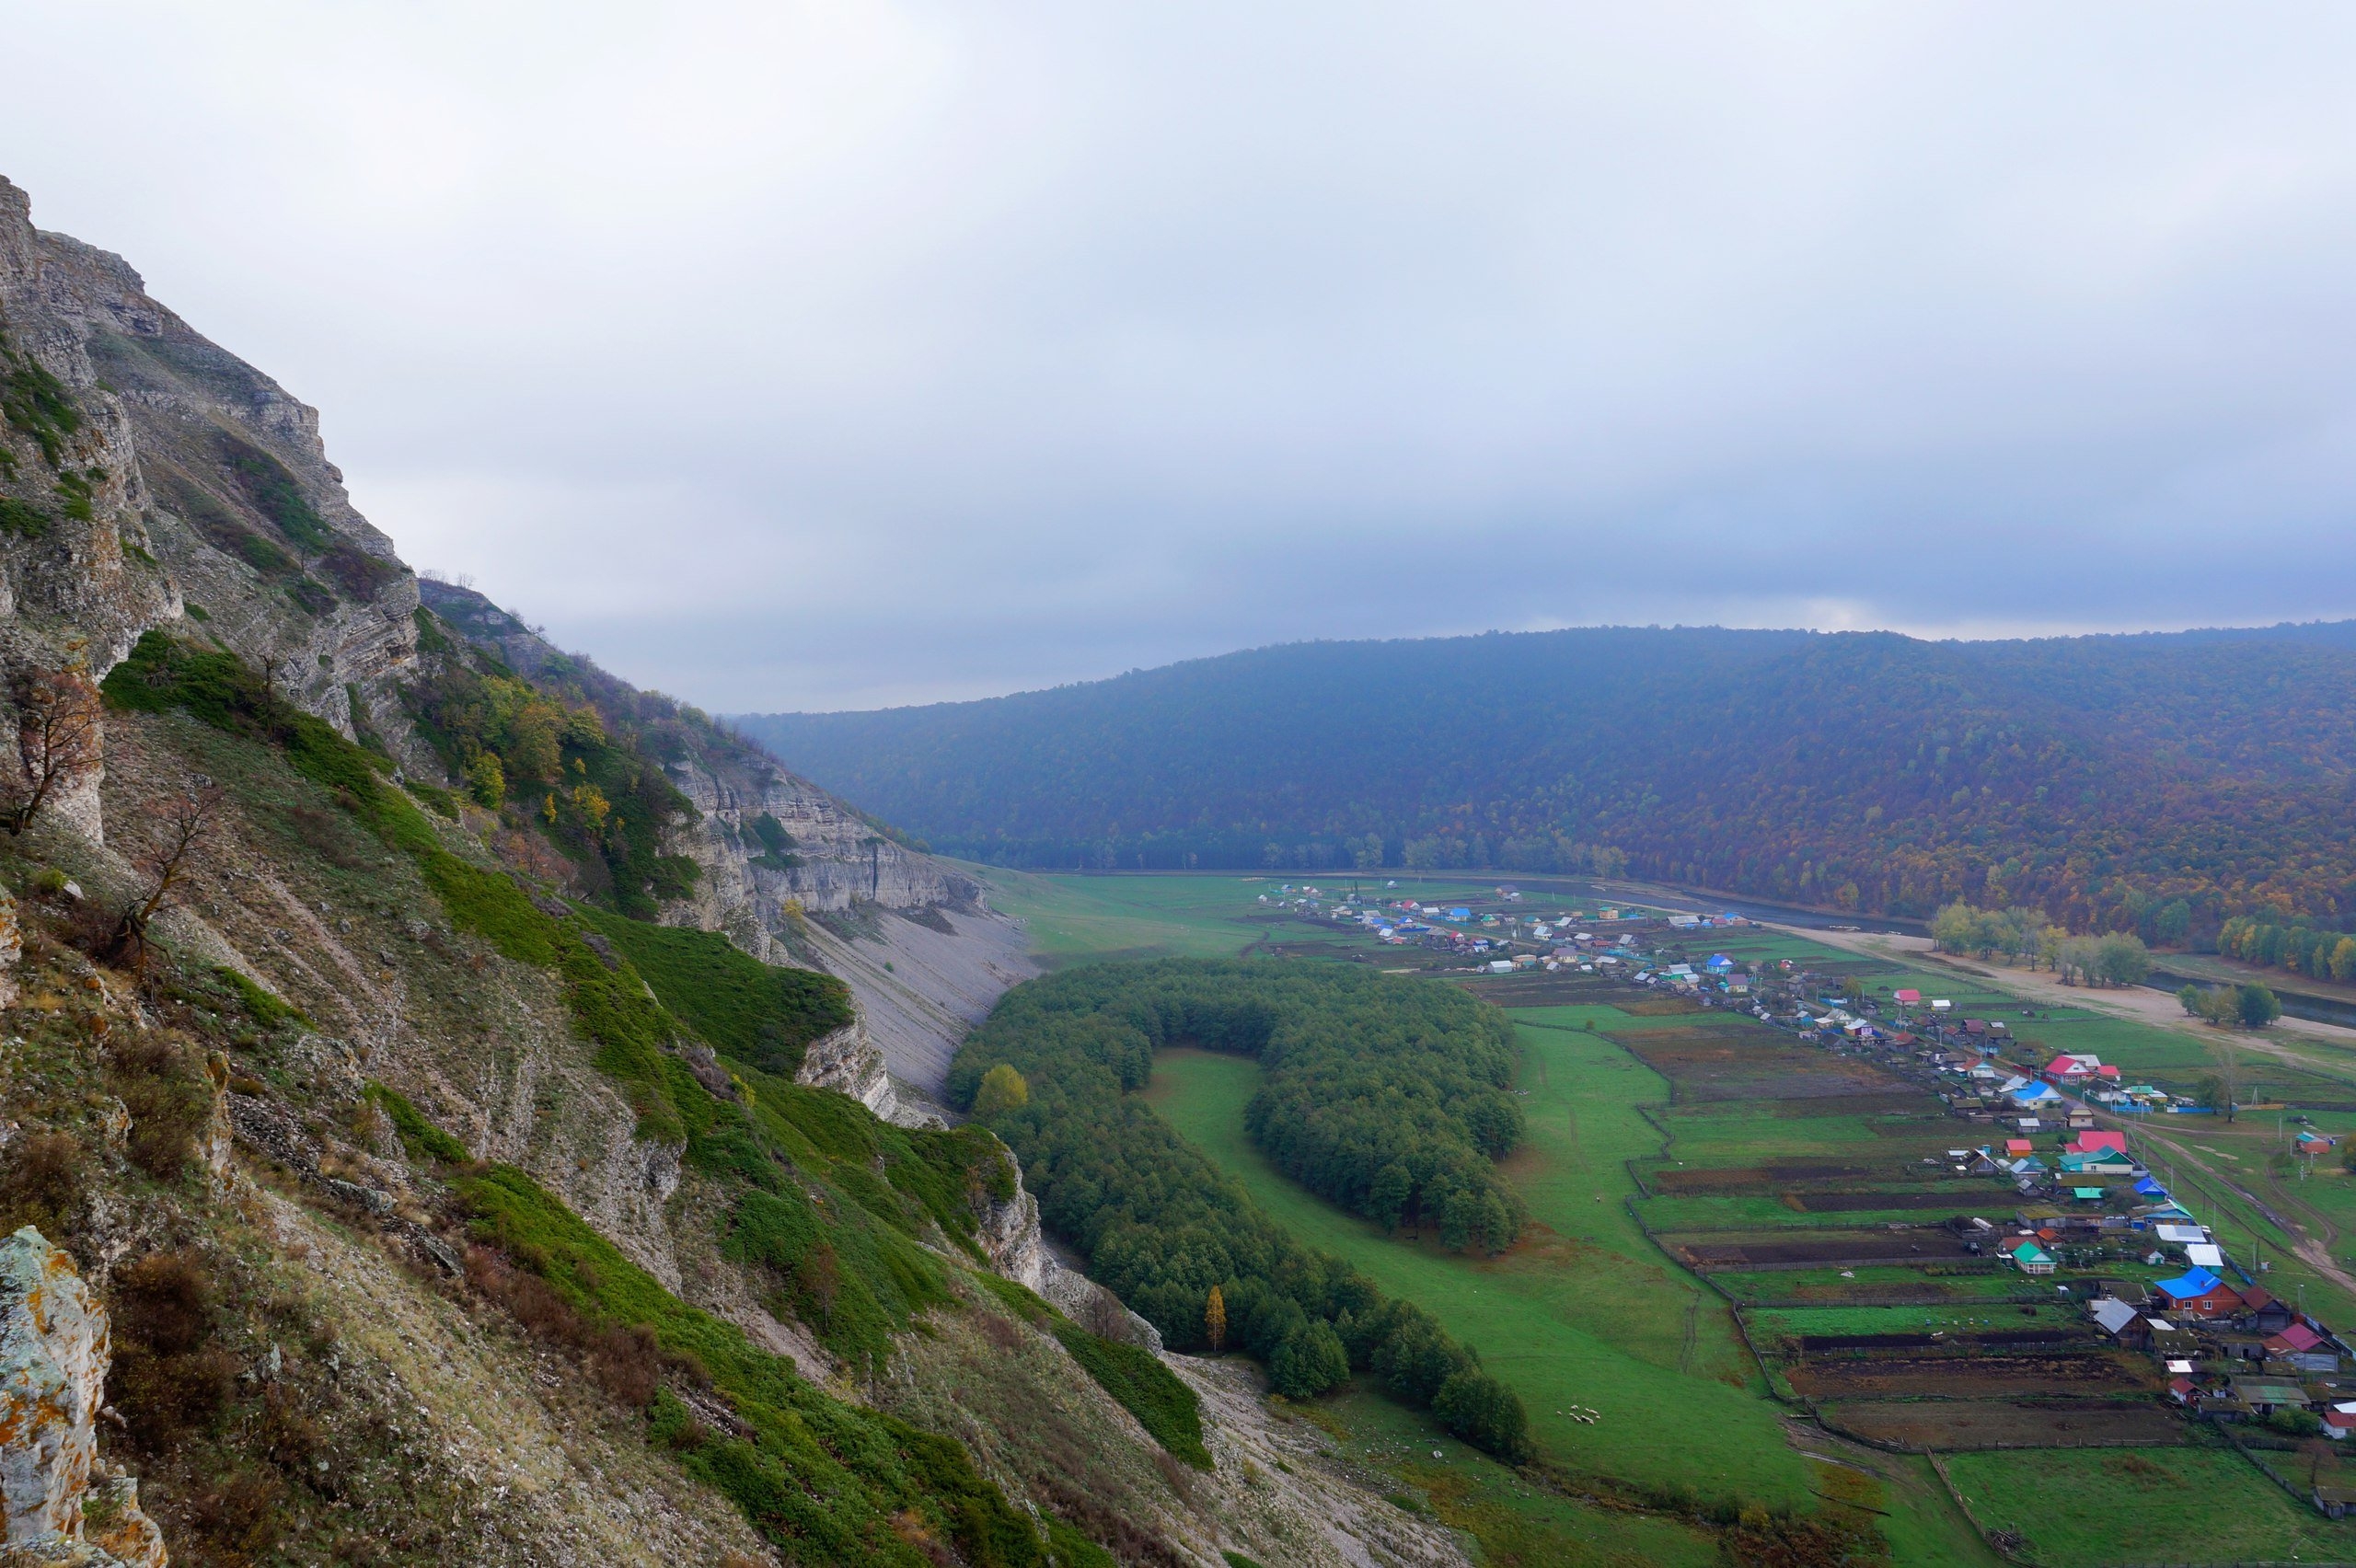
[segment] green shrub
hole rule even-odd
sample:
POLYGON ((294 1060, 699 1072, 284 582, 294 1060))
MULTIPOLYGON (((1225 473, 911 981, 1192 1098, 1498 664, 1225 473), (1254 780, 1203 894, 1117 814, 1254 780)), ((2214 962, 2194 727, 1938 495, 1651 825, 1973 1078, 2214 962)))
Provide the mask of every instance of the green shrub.
POLYGON ((1051 1332, 1071 1356, 1171 1454, 1199 1470, 1209 1470, 1213 1462, 1204 1445, 1198 1395, 1149 1352, 1140 1347, 1098 1336, 1058 1316, 1051 1322, 1051 1332))
POLYGON ((45 536, 52 524, 47 513, 30 503, 13 498, 0 496, 0 532, 29 539, 39 539, 45 536))
POLYGON ((433 1159, 451 1164, 462 1164, 469 1159, 468 1151, 459 1140, 435 1124, 404 1096, 382 1083, 370 1082, 364 1095, 384 1110, 411 1157, 433 1159))
POLYGON ((78 429, 82 419, 70 392, 60 380, 33 360, 25 357, 0 340, 0 420, 32 437, 49 466, 56 467, 64 455, 65 440, 78 429))
POLYGON ((214 975, 233 992, 240 1005, 256 1024, 267 1029, 307 1020, 300 1010, 233 967, 223 965, 214 967, 214 975))

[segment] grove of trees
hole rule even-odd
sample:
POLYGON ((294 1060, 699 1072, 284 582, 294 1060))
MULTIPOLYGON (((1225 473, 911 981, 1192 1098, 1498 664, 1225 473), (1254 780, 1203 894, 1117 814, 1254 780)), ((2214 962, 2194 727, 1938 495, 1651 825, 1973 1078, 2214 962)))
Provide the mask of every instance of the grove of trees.
POLYGON ((1257 1055, 1268 1068, 1268 1088, 1249 1113, 1265 1147, 1321 1192, 1370 1206, 1386 1170, 1409 1172, 1402 1206, 1475 1249, 1505 1245, 1521 1219, 1519 1205, 1486 1167, 1489 1150, 1510 1148, 1521 1127, 1504 1088, 1511 1044, 1463 992, 1331 967, 1175 961, 1086 966, 1016 986, 962 1046, 949 1078, 952 1101, 972 1106, 993 1071, 1004 1066, 1027 1087, 1022 1101, 994 1090, 987 1123, 1018 1154, 1046 1223, 1086 1253, 1091 1271, 1181 1350, 1211 1349, 1211 1331, 1265 1364, 1277 1392, 1310 1398, 1369 1368, 1402 1397, 1430 1407, 1464 1440, 1509 1458, 1526 1450, 1527 1416, 1519 1400, 1417 1305, 1388 1298, 1347 1263, 1303 1245, 1132 1093, 1148 1083, 1155 1047, 1180 1041, 1257 1055), (1366 1065, 1355 1068, 1339 1060, 1351 1038, 1364 1041, 1366 1065))
POLYGON ((2048 921, 2042 911, 2029 907, 1981 909, 1958 900, 1941 907, 1930 923, 1934 943, 1947 952, 2048 968, 2067 984, 2129 986, 2141 985, 2152 973, 2151 956, 2142 938, 2130 931, 2073 936, 2048 921))
POLYGON ((2219 935, 2219 951, 2226 956, 2316 978, 2344 982, 2356 980, 2356 938, 2341 931, 2318 928, 2307 921, 2277 921, 2257 917, 2238 917, 2225 922, 2219 935))

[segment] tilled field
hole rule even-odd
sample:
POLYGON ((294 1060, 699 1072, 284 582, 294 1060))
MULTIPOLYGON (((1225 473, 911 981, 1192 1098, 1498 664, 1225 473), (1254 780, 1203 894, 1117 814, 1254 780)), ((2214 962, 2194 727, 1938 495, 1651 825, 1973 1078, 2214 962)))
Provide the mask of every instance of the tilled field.
POLYGON ((1662 1244, 1696 1270, 1854 1266, 1882 1263, 1919 1263, 1971 1257, 1962 1239, 1938 1228, 1909 1228, 1902 1230, 1812 1230, 1797 1234, 1771 1236, 1758 1232, 1731 1236, 1663 1236, 1662 1244))
POLYGON ((2015 1200, 2012 1193, 1987 1182, 1966 1189, 1961 1187, 1948 1191, 1887 1192, 1865 1191, 1826 1192, 1788 1192, 1783 1194, 1785 1202, 1806 1213, 1830 1213, 1915 1210, 1942 1212, 1951 1216, 2008 1212, 2000 1205, 2006 1200, 2015 1200))
POLYGON ((2160 1405, 2138 1401, 2052 1403, 1988 1400, 1866 1401, 1819 1405, 1819 1417, 1831 1429, 1871 1440, 1926 1452, 2028 1447, 2157 1447, 2189 1441, 2189 1423, 2160 1405))
POLYGON ((2011 1355, 1892 1356, 1794 1363, 1783 1370, 1795 1393, 1817 1399, 1869 1398, 2008 1399, 2037 1395, 2082 1396, 2157 1389, 2160 1383, 2150 1361, 2108 1353, 2091 1355, 2011 1355))

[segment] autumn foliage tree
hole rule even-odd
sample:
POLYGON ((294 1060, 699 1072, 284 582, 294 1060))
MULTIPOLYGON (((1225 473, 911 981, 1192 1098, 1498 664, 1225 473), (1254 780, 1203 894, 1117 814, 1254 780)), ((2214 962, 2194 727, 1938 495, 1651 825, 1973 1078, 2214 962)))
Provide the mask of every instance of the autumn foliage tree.
POLYGON ((977 1119, 986 1120, 1026 1105, 1029 1099, 1028 1085, 1022 1075, 1011 1065, 1000 1062, 984 1075, 973 1102, 972 1113, 977 1119))

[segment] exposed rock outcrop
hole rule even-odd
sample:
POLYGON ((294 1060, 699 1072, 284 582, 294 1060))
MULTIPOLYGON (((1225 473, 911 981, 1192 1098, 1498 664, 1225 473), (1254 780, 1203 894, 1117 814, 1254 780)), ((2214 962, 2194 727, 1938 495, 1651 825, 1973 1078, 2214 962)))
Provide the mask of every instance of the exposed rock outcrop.
MULTIPOLYGON (((387 539, 355 511, 319 439, 318 412, 210 340, 146 294, 142 279, 121 257, 32 225, 27 194, 0 178, 0 329, 9 359, 0 373, 52 377, 71 404, 42 429, 0 426, 0 493, 19 509, 0 536, 0 658, 11 681, 29 668, 77 667, 102 676, 148 628, 180 621, 191 601, 206 615, 205 631, 271 674, 276 690, 353 734, 357 724, 397 736, 406 732, 393 679, 415 663, 417 586, 387 539)), ((96 779, 78 778, 57 812, 95 839, 98 832, 96 779)))
POLYGON ((886 1121, 894 1119, 900 1109, 884 1059, 872 1043, 863 1018, 855 1017, 853 1022, 808 1044, 795 1081, 847 1094, 886 1121))
POLYGON ((167 1559, 159 1531, 139 1508, 136 1482, 97 1458, 97 1423, 112 1352, 108 1315, 79 1276, 70 1257, 29 1226, 0 1242, 0 1511, 5 1511, 6 1546, 0 1548, 0 1568, 38 1563, 75 1563, 95 1568, 162 1568, 167 1559))
POLYGON ((996 1272, 1026 1286, 1079 1323, 1102 1336, 1125 1340, 1161 1354, 1164 1344, 1155 1326, 1122 1304, 1113 1293, 1078 1271, 1065 1266, 1050 1251, 1044 1235, 1035 1197, 1027 1191, 1017 1170, 1015 1192, 1009 1200, 989 1202, 980 1216, 977 1239, 996 1272))
POLYGON ((21 929, 15 897, 4 887, 0 887, 0 1007, 15 1006, 18 997, 18 986, 16 976, 17 967, 22 955, 21 929))

